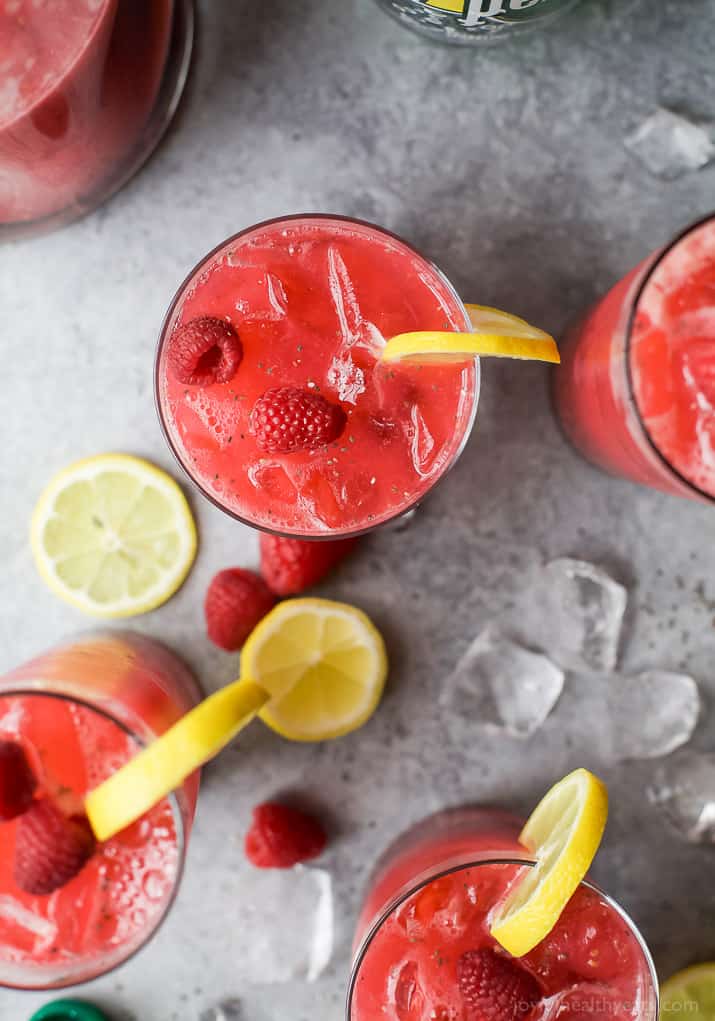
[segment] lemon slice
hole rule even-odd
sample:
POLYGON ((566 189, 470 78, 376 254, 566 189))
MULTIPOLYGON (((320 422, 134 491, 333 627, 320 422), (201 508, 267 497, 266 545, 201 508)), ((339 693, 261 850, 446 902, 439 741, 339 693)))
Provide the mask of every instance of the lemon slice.
POLYGON ((360 727, 372 714, 380 701, 387 674, 387 658, 382 637, 366 615, 351 605, 314 598, 288 600, 280 603, 259 623, 246 642, 241 655, 242 673, 269 691, 272 697, 260 714, 262 720, 281 735, 294 741, 320 741, 335 738, 360 727))
POLYGON ((105 454, 76 462, 54 476, 42 494, 34 511, 31 526, 31 544, 38 570, 47 584, 60 598, 89 614, 106 618, 124 617, 150 611, 167 600, 181 586, 195 559, 197 544, 196 528, 187 501, 173 478, 144 460, 122 454, 105 454))
POLYGON ((213 757, 247 725, 270 697, 266 691, 250 681, 236 681, 210 696, 183 717, 159 738, 140 752, 124 766, 87 795, 85 802, 87 816, 98 841, 106 840, 139 818, 184 781, 192 773, 213 757))
POLYGON ((529 952, 551 931, 591 864, 601 841, 608 814, 608 796, 604 784, 586 769, 577 769, 551 788, 533 812, 520 835, 520 841, 536 858, 536 866, 528 868, 492 917, 490 934, 513 956, 519 957, 529 952))
POLYGON ((442 362, 463 362, 477 356, 489 356, 536 360, 554 363, 560 363, 560 357, 556 343, 551 335, 532 326, 521 318, 489 306, 466 305, 474 332, 423 331, 399 334, 388 340, 380 355, 383 362, 406 361, 420 363, 429 361, 442 362))
POLYGON ((675 974, 662 985, 660 995, 660 1016, 664 1018, 671 1016, 686 1017, 695 1021, 715 1021, 715 963, 710 962, 697 965, 687 968, 675 974))

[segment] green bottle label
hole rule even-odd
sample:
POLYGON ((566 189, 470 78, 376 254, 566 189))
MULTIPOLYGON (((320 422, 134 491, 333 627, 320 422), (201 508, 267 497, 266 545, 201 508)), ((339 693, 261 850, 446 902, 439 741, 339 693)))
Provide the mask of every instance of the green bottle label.
POLYGON ((503 22, 518 22, 550 14, 571 2, 571 0, 419 0, 424 6, 436 11, 455 15, 465 26, 472 26, 491 20, 503 22))

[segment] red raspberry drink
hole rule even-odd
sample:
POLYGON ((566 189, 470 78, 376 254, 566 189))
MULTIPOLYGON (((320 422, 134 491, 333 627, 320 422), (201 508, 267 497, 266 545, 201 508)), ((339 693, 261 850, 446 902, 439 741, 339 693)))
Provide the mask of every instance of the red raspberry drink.
POLYGON ((445 811, 414 827, 391 847, 378 865, 358 923, 356 955, 348 998, 348 1021, 477 1021, 554 1021, 657 1021, 657 982, 651 958, 633 923, 615 903, 590 884, 581 884, 550 934, 524 958, 510 958, 490 935, 490 914, 528 864, 527 854, 518 841, 520 821, 500 810, 472 808, 445 811))
MULTIPOLYGON (((55 988, 90 980, 122 963, 148 940, 166 915, 178 888, 199 782, 195 774, 176 793, 104 844, 95 846, 88 860, 50 893, 36 895, 48 878, 49 863, 57 849, 43 830, 26 836, 32 809, 0 823, 0 985, 33 989, 55 988)), ((81 815, 84 795, 132 758, 143 744, 162 733, 198 701, 200 690, 186 667, 164 647, 147 638, 120 632, 84 638, 56 649, 0 679, 0 742, 5 750, 20 745, 37 781, 32 805, 74 821, 81 815)), ((7 807, 7 783, 3 785, 2 809, 7 807)))
POLYGON ((453 464, 466 441, 475 415, 479 388, 479 364, 382 365, 378 359, 385 338, 409 330, 465 330, 471 327, 463 304, 441 272, 401 240, 377 227, 344 218, 310 215, 270 221, 234 236, 205 258, 183 284, 168 313, 161 336, 156 365, 156 393, 161 420, 169 444, 186 473, 210 500, 237 518, 263 530, 304 537, 333 537, 360 533, 396 517, 416 504, 453 464))
POLYGON ((60 225, 95 207, 136 170, 157 142, 173 112, 185 80, 191 41, 191 0, 59 0, 14 0, 0 5, 0 237, 12 237, 60 225))
POLYGON ((611 472, 674 494, 707 501, 715 500, 715 218, 711 217, 692 226, 665 248, 636 267, 589 313, 562 347, 563 361, 554 376, 554 405, 567 435, 589 460, 611 472))

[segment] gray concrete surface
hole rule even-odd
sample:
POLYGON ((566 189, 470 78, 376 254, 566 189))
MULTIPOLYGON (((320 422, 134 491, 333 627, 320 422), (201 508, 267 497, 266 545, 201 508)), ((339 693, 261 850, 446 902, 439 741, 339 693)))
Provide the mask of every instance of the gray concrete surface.
MULTIPOLYGON (((0 249, 1 381, 5 430, 2 454, 0 667, 10 667, 88 623, 48 593, 34 572, 26 537, 31 507, 48 476, 71 459, 110 449, 136 452, 174 470, 155 419, 150 375, 154 342, 164 309, 186 271, 216 242, 248 223, 286 212, 322 210, 368 217, 404 235, 439 262, 468 299, 511 309, 556 332, 637 260, 715 204, 715 166, 669 184, 647 176, 621 141, 659 103, 715 120, 714 0, 593 0, 548 31, 490 51, 440 49, 411 36, 366 0, 253 3, 204 0, 200 5, 200 41, 190 88, 171 135, 142 173, 100 211, 58 234, 0 249)), ((247 1020, 336 1021, 341 1015, 351 933, 363 883, 374 858, 401 829, 434 808, 485 798, 525 811, 554 779, 578 763, 601 769, 612 790, 612 816, 595 877, 635 915, 664 975, 691 961, 715 957, 715 850, 689 847, 665 830, 644 794, 654 763, 605 763, 587 707, 598 701, 597 681, 571 681, 546 726, 527 742, 479 737, 449 746, 436 701, 442 681, 471 638, 519 586, 521 556, 577 555, 605 565, 630 589, 622 658, 626 671, 654 665, 691 671, 709 694, 715 694, 715 527, 711 510, 608 478, 583 463, 564 443, 549 408, 546 371, 536 365, 487 364, 477 428, 460 463, 404 533, 376 533, 322 591, 357 602, 374 615, 387 636, 393 661, 389 689, 380 711, 362 731, 326 747, 293 747, 257 725, 207 770, 183 888, 170 919, 150 947, 124 968, 82 991, 113 1009, 117 1021, 195 1021, 202 1009, 226 995, 242 997, 247 1020), (242 912, 252 884, 239 842, 252 803, 285 790, 301 791, 333 821, 334 839, 324 861, 335 877, 338 933, 333 963, 318 983, 271 986, 245 984, 241 960, 255 935, 242 912)), ((209 645, 203 631, 201 603, 207 581, 217 568, 256 560, 256 536, 196 499, 202 542, 198 564, 179 596, 135 625, 173 644, 211 689, 233 678, 237 663, 209 645)), ((0 1018, 20 1021, 48 997, 0 992, 0 1018)), ((706 707, 694 744, 713 745, 713 713, 706 707)))

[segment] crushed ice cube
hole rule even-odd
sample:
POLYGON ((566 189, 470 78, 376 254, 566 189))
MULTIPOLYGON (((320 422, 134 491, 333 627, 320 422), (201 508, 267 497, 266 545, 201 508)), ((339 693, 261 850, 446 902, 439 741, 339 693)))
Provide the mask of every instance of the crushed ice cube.
POLYGON ((287 313, 287 295, 283 284, 279 277, 270 272, 266 272, 266 283, 268 299, 274 314, 279 319, 284 318, 287 313))
POLYGON ((344 261, 336 246, 331 245, 328 250, 328 270, 329 286, 339 323, 343 345, 348 348, 355 344, 359 337, 362 317, 354 288, 344 261))
POLYGON ((0 895, 0 917, 6 922, 12 922, 29 937, 34 937, 34 953, 38 954, 47 949, 55 940, 57 933, 57 927, 55 923, 47 918, 33 912, 21 904, 9 895, 0 895))
POLYGON ((673 180, 688 172, 697 170, 705 166, 715 158, 715 144, 711 130, 667 109, 659 108, 640 125, 623 143, 641 161, 651 174, 666 180, 673 180))
POLYGON ((611 725, 610 729, 614 756, 619 759, 649 759, 668 755, 689 740, 696 726, 700 710, 700 698, 697 683, 687 675, 661 670, 647 670, 636 675, 609 678, 608 708, 611 725))
POLYGON ((407 428, 407 433, 410 449, 410 455, 413 467, 418 476, 424 478, 429 477, 433 465, 435 450, 435 441, 423 416, 418 406, 414 403, 410 412, 410 424, 407 428))
POLYGON ((236 980, 251 983, 280 983, 298 979, 314 981, 321 975, 331 959, 334 939, 334 914, 332 877, 326 870, 299 866, 289 870, 264 870, 251 876, 250 886, 242 890, 240 903, 241 925, 235 928, 233 956, 236 967, 236 980))
POLYGON ((244 1016, 242 1012, 240 1002, 236 999, 228 999, 203 1011, 200 1016, 199 1021, 240 1021, 244 1016))
POLYGON ((327 377, 329 383, 337 392, 339 399, 344 403, 356 404, 358 397, 366 390, 365 376, 363 370, 355 364, 350 353, 343 351, 334 357, 328 370, 327 377))
POLYGON ((676 832, 690 842, 715 844, 715 755, 708 755, 689 750, 683 750, 662 762, 655 774, 654 780, 647 791, 649 801, 659 809, 665 819, 676 832))
POLYGON ((541 649, 564 669, 582 669, 609 672, 616 666, 621 628, 627 601, 626 589, 599 567, 577 559, 562 557, 538 568, 532 584, 526 586, 519 597, 513 621, 515 636, 528 645, 541 649))
POLYGON ((526 738, 536 732, 550 714, 563 689, 564 672, 544 655, 529 650, 497 632, 487 629, 475 638, 445 684, 440 703, 466 726, 479 726, 496 731, 503 731, 515 737, 526 738))

